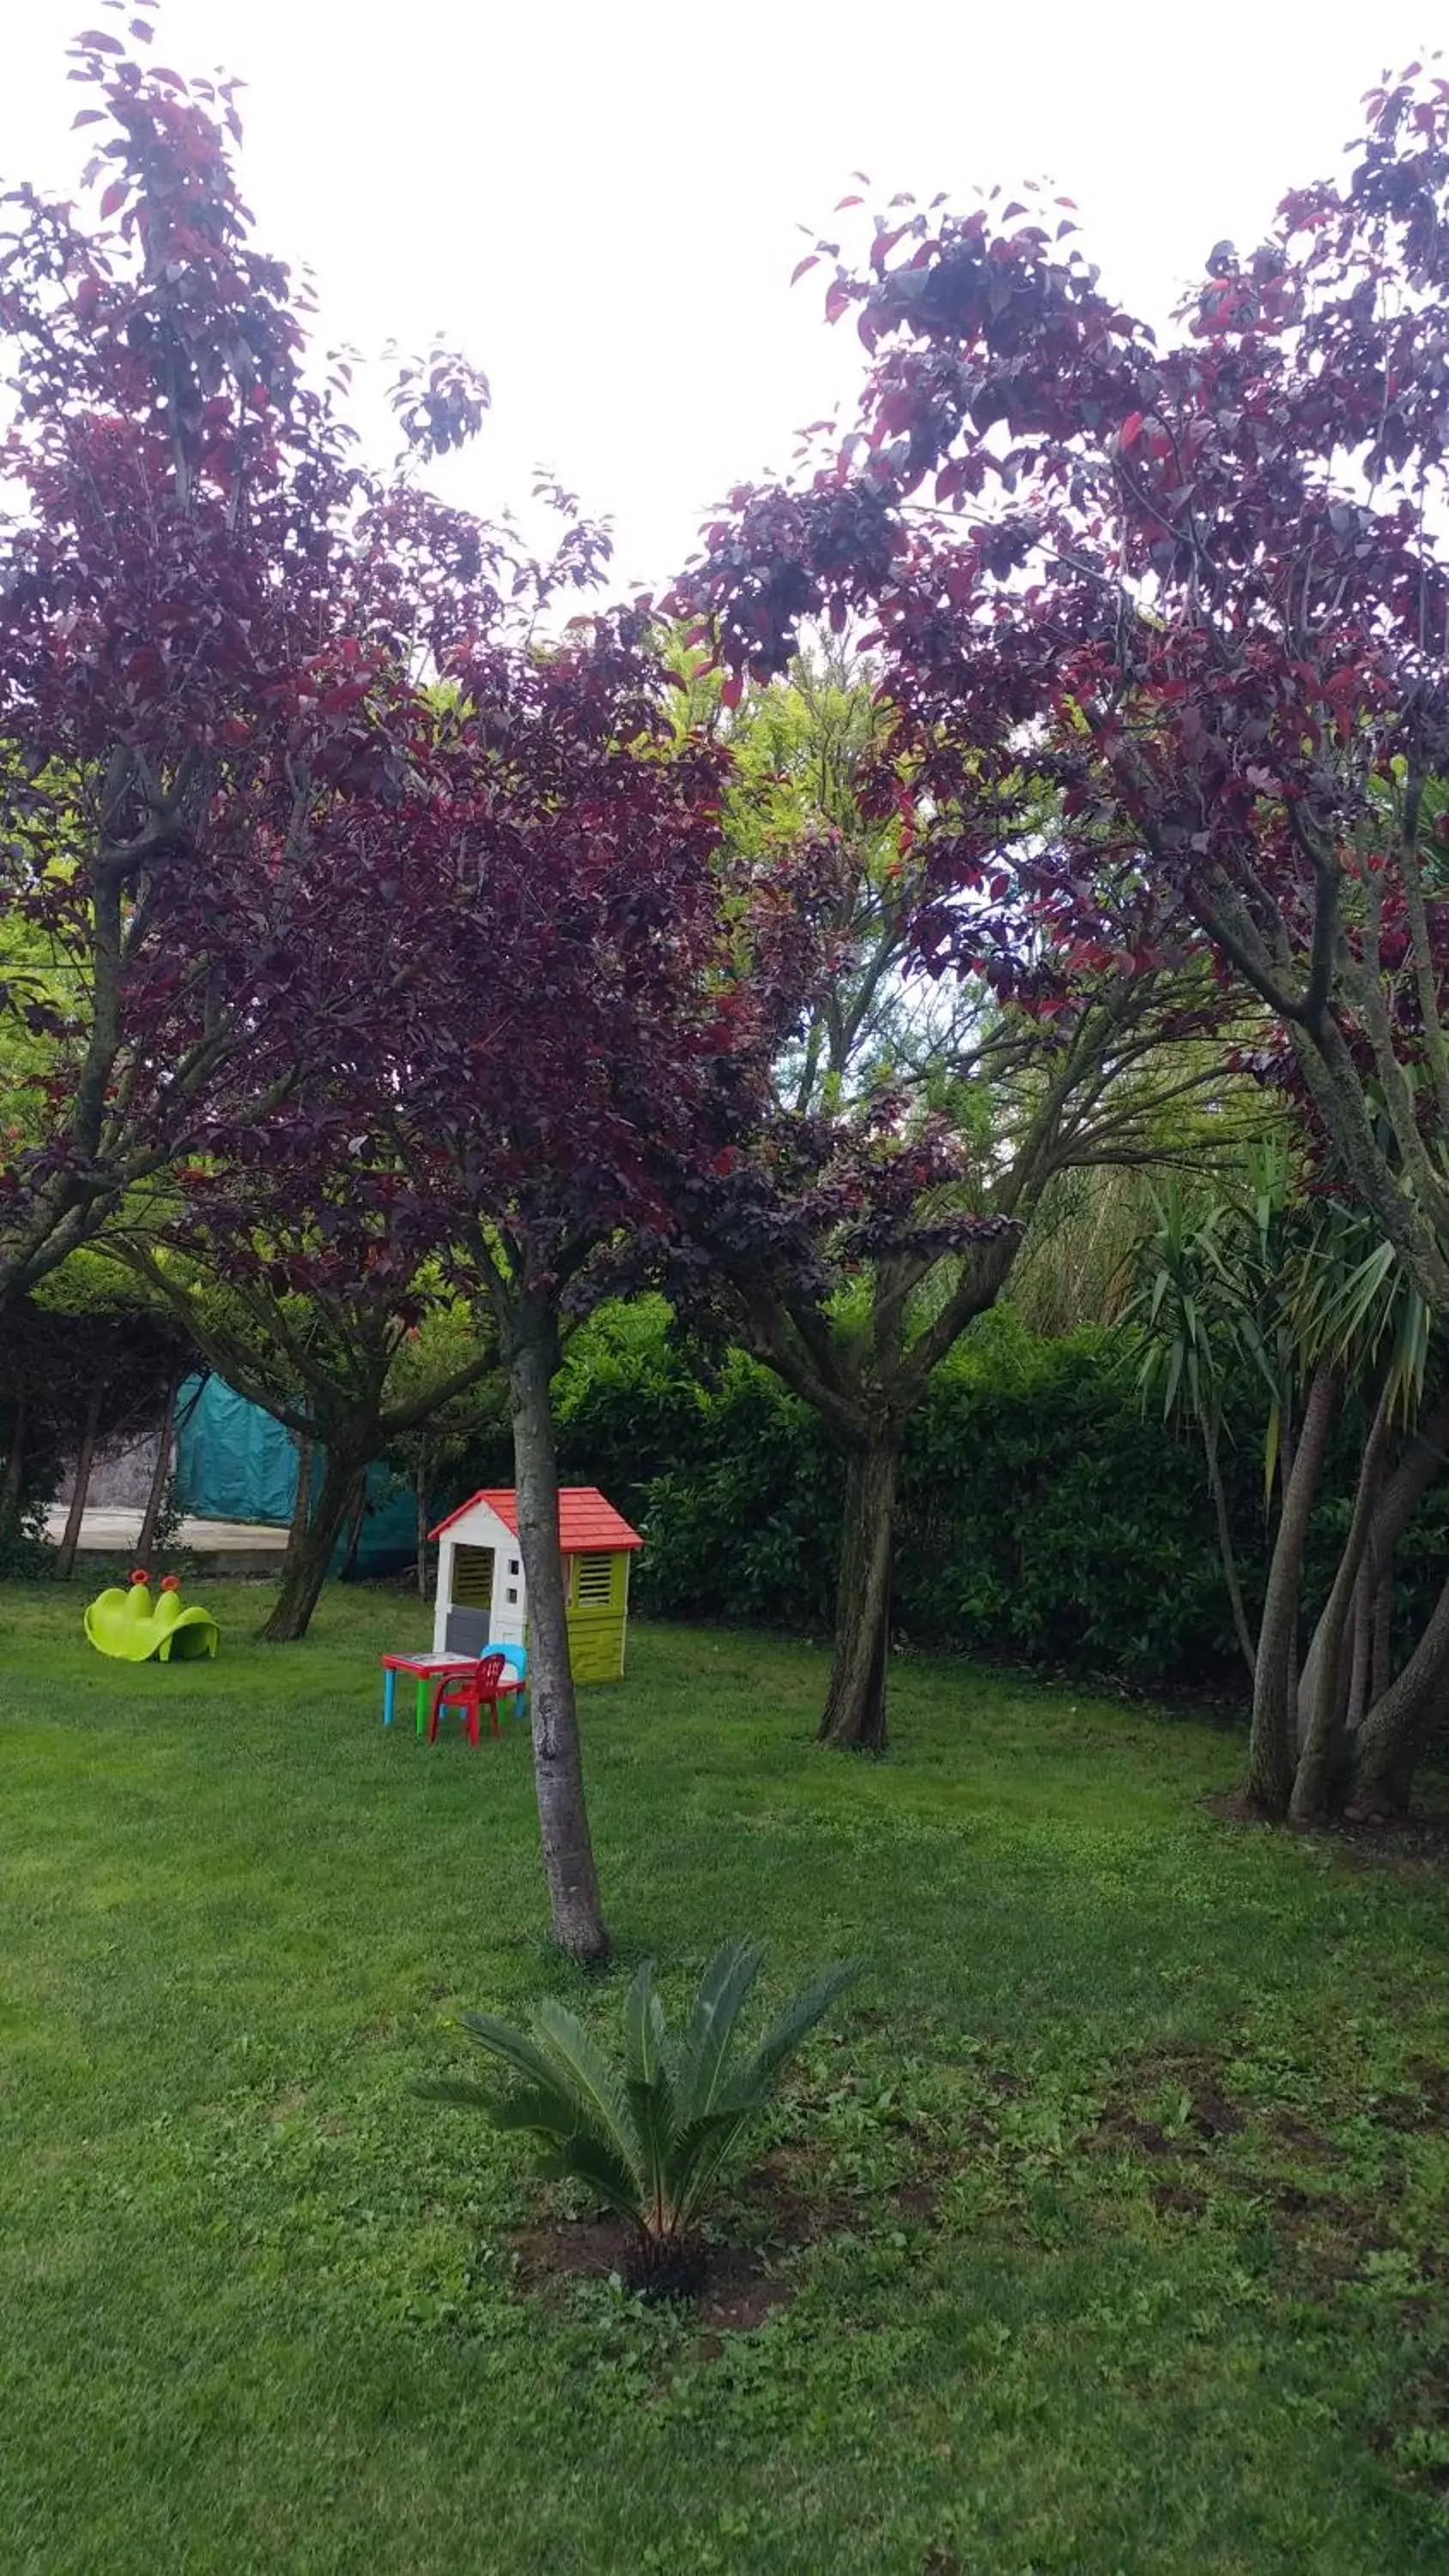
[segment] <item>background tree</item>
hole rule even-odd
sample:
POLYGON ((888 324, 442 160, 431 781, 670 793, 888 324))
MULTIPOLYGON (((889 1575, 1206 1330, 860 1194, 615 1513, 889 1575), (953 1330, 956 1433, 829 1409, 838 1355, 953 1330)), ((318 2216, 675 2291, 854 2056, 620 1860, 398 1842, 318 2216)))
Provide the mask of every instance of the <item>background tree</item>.
POLYGON ((106 1265, 81 1254, 45 1282, 38 1296, 17 1300, 6 1334, 0 1372, 0 1436, 5 1450, 0 1475, 0 1545, 40 1570, 35 1547, 48 1505, 68 1467, 71 1491, 66 1523, 49 1569, 65 1580, 73 1572, 95 1460, 107 1447, 162 1432, 189 1352, 186 1340, 106 1265))
MULTIPOLYGON (((886 1743, 885 1688, 899 1470, 906 1427, 943 1360, 1003 1291, 1023 1241, 1064 1171, 1139 1164, 1182 1148, 1185 1103, 1223 1080, 1218 1053, 1194 1040, 1217 1009, 1211 981, 1187 963, 1137 976, 1104 958, 1057 976, 1044 961, 1033 1009, 940 961, 961 930, 933 892, 911 764, 892 762, 884 711, 866 688, 805 662, 784 685, 741 701, 730 831, 749 848, 803 842, 819 851, 812 906, 819 961, 798 1033, 776 1061, 773 1108, 747 1152, 693 1184, 686 1212, 694 1258, 663 1248, 677 1295, 773 1370, 818 1413, 843 1464, 845 1494, 831 1680, 820 1731, 825 1741, 880 1752, 886 1743)), ((1012 796, 1031 815, 1041 801, 1015 781, 1012 796)))
MULTIPOLYGON (((240 133, 232 91, 145 66, 146 17, 130 14, 127 35, 91 32, 73 50, 97 144, 85 181, 105 184, 92 228, 22 185, 5 197, 0 225, 0 320, 15 397, 0 467, 20 501, 0 529, 0 1028, 31 1054, 0 1148, 0 1301, 34 1284, 105 1223, 131 1189, 201 1142, 211 1121, 253 1113, 288 1092, 301 1062, 326 1059, 342 1000, 318 953, 327 922, 314 874, 339 816, 365 798, 394 813, 404 787, 442 574, 485 573, 481 535, 405 484, 366 475, 337 407, 343 373, 319 388, 305 373, 304 303, 283 267, 254 248, 227 141, 240 133)), ((414 454, 425 458, 470 433, 487 398, 482 379, 438 352, 400 391, 400 418, 414 454)))
POLYGON ((801 490, 745 492, 713 528, 688 592, 715 630, 733 691, 787 665, 803 615, 869 613, 900 757, 917 763, 937 886, 974 897, 965 936, 982 953, 1001 924, 1021 960, 1124 954, 1134 970, 1152 962, 1133 929, 1145 885, 1169 922, 1197 934, 1279 1025, 1343 1176, 1436 1319, 1449 1314, 1449 1061, 1443 1028, 1445 941, 1443 800, 1433 782, 1449 766, 1448 593, 1438 534, 1446 452, 1442 310, 1449 258, 1449 87, 1414 72, 1368 99, 1368 127, 1344 177, 1285 197, 1270 239, 1247 259, 1220 244, 1168 347, 1116 306, 1048 208, 902 209, 880 218, 864 263, 837 262, 826 311, 853 311, 872 361, 858 429, 801 490), (1060 802, 1051 831, 1027 835, 1014 788, 1023 743, 1060 802))
POLYGON ((283 1156, 286 1197, 262 1183, 243 1222, 236 1177, 216 1171, 196 1172, 191 1207, 170 1224, 170 1242, 134 1227, 109 1240, 218 1375, 292 1431, 299 1441, 299 1497, 304 1504, 285 1558, 278 1595, 261 1633, 271 1643, 304 1637, 339 1542, 361 1508, 367 1471, 398 1439, 415 1435, 497 1368, 496 1345, 480 1336, 444 1289, 436 1255, 405 1251, 389 1237, 384 1214, 331 1197, 320 1183, 311 1221, 297 1223, 296 1208, 307 1197, 298 1165, 283 1156), (313 1460, 320 1450, 323 1467, 314 1491, 313 1460))

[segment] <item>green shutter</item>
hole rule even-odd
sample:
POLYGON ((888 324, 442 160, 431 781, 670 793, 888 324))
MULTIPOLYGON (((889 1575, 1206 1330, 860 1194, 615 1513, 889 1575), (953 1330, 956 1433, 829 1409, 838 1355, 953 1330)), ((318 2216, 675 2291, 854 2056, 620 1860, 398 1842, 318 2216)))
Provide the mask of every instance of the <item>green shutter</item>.
POLYGON ((453 1563, 452 1600, 455 1605, 476 1608, 491 1612, 494 1574, 494 1553, 493 1549, 461 1544, 455 1548, 453 1563))

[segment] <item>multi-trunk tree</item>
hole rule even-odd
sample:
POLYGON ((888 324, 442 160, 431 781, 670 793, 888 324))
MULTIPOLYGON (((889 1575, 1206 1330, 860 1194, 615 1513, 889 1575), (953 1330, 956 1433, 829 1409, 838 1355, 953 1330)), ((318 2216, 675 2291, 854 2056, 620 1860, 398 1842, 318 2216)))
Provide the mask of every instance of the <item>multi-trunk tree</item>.
POLYGON ((1447 1463, 1446 1343, 1393 1250, 1372 1223, 1279 1146, 1205 1192, 1161 1196, 1142 1244, 1134 1318, 1144 1338, 1144 1387, 1161 1394, 1165 1412, 1186 1411, 1199 1427, 1214 1496, 1224 1572, 1253 1689, 1248 1788, 1256 1805, 1308 1825, 1344 1803, 1360 1814, 1402 1807, 1443 1702, 1423 1681, 1437 1663, 1442 1604, 1410 1613, 1395 1575, 1395 1557, 1447 1463), (1277 1509, 1256 1581, 1243 1584, 1221 1469, 1225 1424, 1257 1414, 1262 1422, 1266 1493, 1277 1509), (1332 1533, 1331 1565, 1310 1631, 1304 1625, 1310 1543, 1332 1533), (1328 1476, 1334 1447, 1353 1473, 1347 1508, 1328 1476))
POLYGON ((716 635, 735 689, 787 666, 803 616, 867 617, 896 736, 931 812, 926 831, 934 889, 958 910, 943 932, 954 953, 983 957, 1001 930, 1027 980, 1044 953, 1148 971, 1155 955, 1137 927, 1145 887, 1174 938, 1193 937, 1279 1026, 1342 1174, 1436 1320, 1449 1316, 1449 1051, 1445 1028, 1449 871, 1436 778, 1449 769, 1449 588, 1441 536, 1449 425, 1449 84, 1413 69, 1368 100, 1367 128, 1341 177, 1286 196, 1268 240, 1248 255, 1223 242, 1166 343, 1120 308, 1074 246, 1069 208, 992 200, 967 213, 899 204, 880 218, 858 264, 827 243, 829 315, 853 314, 871 359, 858 428, 797 490, 743 490, 712 527, 687 591, 716 635), (1014 787, 1024 759, 1056 798, 1051 828, 1028 832, 1014 787))
MULTIPOLYGON (((843 1515, 830 1681, 819 1733, 847 1749, 883 1751, 897 1490, 905 1433, 941 1362, 1004 1290, 1029 1229, 1062 1173, 1073 1168, 1171 1159, 1180 1146, 1167 1121, 1206 1080, 1187 1040, 1175 1057, 1158 1033, 1170 1016, 1162 983, 1147 978, 1103 983, 1072 1026, 1047 1037, 1009 1014, 958 1067, 959 1090, 982 1095, 949 1118, 903 1087, 881 1088, 834 1116, 782 1109, 763 1122, 726 1170, 697 1177, 683 1206, 688 1236, 660 1245, 665 1274, 686 1310, 707 1314, 813 1407, 843 1465, 843 1515)), ((1190 1019, 1179 990, 1174 1023, 1190 1019)))

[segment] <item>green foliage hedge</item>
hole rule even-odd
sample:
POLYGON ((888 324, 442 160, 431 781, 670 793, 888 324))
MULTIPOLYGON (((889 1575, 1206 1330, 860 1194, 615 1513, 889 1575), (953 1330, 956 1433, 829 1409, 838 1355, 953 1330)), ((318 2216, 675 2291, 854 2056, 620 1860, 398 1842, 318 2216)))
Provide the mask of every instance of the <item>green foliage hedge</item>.
MULTIPOLYGON (((942 1368, 907 1434, 893 1613, 898 1640, 1110 1675, 1138 1684, 1239 1688, 1241 1667, 1232 1635, 1199 1446, 1143 1409, 1136 1387, 1137 1349, 1122 1330, 1089 1329, 1061 1338, 1037 1337, 1004 1310, 988 1316, 942 1368)), ((736 1353, 708 1383, 670 1341, 666 1309, 650 1300, 602 1313, 578 1334, 558 1387, 563 1474, 600 1484, 647 1533, 634 1596, 652 1614, 828 1633, 838 1544, 841 1471, 815 1416, 763 1369, 736 1353)), ((1250 1403, 1227 1445, 1224 1464, 1250 1608, 1255 1608, 1266 1557, 1260 1425, 1250 1403)), ((1309 1572, 1310 1613, 1325 1592, 1347 1517, 1355 1424, 1345 1423, 1315 1532, 1309 1572)), ((1406 1628, 1441 1580, 1447 1504, 1427 1514, 1401 1564, 1406 1628)))
MULTIPOLYGON (((1142 1416, 1122 1339, 1097 1331, 1047 1341, 996 1315, 943 1368, 909 1431, 903 1475, 894 1615, 902 1639, 1162 1679, 1220 1670, 1233 1652, 1198 1453, 1142 1416)), ((600 1483, 647 1532, 637 1597, 654 1614, 823 1631, 829 1626, 839 1530, 841 1470, 816 1417, 763 1368, 733 1353, 713 1384, 703 1382, 669 1341, 666 1311, 651 1302, 596 1318, 577 1339, 558 1389, 564 1475, 600 1483)))

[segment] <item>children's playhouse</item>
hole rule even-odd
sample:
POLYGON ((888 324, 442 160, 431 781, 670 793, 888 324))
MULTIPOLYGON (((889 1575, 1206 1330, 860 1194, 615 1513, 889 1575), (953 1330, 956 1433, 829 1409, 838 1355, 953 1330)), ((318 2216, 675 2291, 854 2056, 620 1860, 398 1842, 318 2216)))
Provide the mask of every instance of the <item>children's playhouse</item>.
MULTIPOLYGON (((517 1532, 516 1496, 512 1490, 490 1489, 476 1493, 430 1533, 439 1548, 433 1652, 437 1654, 473 1654, 490 1645, 522 1644, 526 1638, 526 1593, 517 1532)), ((559 1493, 560 1537, 564 1565, 571 1669, 577 1682, 596 1682, 623 1678, 630 1556, 643 1541, 596 1488, 561 1488, 559 1493)))

